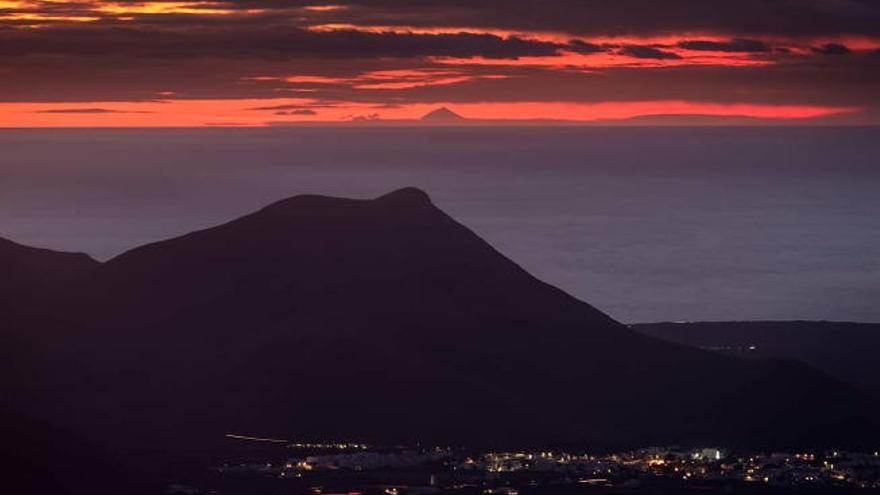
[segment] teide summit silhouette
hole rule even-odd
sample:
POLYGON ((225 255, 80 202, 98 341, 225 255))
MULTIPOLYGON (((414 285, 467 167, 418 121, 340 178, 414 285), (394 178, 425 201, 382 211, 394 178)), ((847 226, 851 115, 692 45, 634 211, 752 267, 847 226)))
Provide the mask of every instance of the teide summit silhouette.
POLYGON ((535 278, 434 206, 426 194, 410 187, 369 201, 298 195, 226 224, 141 247, 82 273, 75 286, 56 296, 55 308, 17 325, 30 331, 35 349, 7 364, 19 407, 69 422, 76 430, 122 443, 180 445, 233 432, 301 439, 359 439, 378 442, 414 441, 488 445, 581 443, 604 447, 617 444, 702 443, 772 447, 857 444, 877 439, 872 404, 852 388, 805 366, 785 361, 746 361, 658 340, 632 331, 596 309, 535 278), (40 347, 41 331, 53 334, 50 347, 40 347))
POLYGON ((459 122, 467 120, 457 113, 445 107, 440 107, 422 116, 420 120, 428 122, 459 122))

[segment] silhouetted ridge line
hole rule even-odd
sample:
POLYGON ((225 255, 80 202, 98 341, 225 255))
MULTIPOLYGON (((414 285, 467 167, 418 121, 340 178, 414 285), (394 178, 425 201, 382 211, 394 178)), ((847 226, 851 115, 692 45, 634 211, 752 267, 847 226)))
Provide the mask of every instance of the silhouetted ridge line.
POLYGON ((83 266, 91 264, 97 264, 98 262, 85 253, 75 252, 65 252, 42 248, 28 246, 0 237, 0 262, 7 263, 14 261, 27 263, 38 258, 42 261, 52 258, 58 260, 64 259, 72 263, 78 263, 83 266), (30 256, 31 260, 27 260, 30 256))
MULTIPOLYGON (((29 306, 37 307, 49 293, 63 288, 96 269, 101 264, 85 254, 62 252, 22 245, 0 237, 0 312, 25 309, 29 306)), ((0 314, 0 325, 6 315, 0 314)))
POLYGON ((432 204, 431 199, 427 193, 422 190, 415 187, 406 187, 391 192, 376 198, 375 201, 392 202, 404 204, 418 205, 421 204, 432 204))
POLYGON ((876 405, 853 388, 801 364, 769 360, 743 360, 649 337, 627 328, 590 305, 540 281, 432 204, 427 193, 406 187, 375 199, 359 200, 306 195, 286 199, 227 223, 134 249, 90 271, 59 305, 0 329, 24 336, 19 347, 29 349, 3 362, 10 400, 90 438, 102 438, 107 442, 175 449, 216 439, 233 430, 271 438, 340 438, 382 443, 424 443, 501 446, 580 444, 593 447, 618 445, 699 444, 777 448, 867 444, 877 440, 876 405), (47 329, 64 329, 49 343, 31 336, 47 329))

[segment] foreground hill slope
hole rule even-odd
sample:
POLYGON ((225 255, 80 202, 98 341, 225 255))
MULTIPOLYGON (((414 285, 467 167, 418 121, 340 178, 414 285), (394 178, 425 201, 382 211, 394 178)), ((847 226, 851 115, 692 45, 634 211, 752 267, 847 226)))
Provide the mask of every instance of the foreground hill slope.
POLYGON ((135 472, 101 448, 65 430, 35 419, 0 410, 0 436, 3 440, 3 447, 0 451, 0 475, 3 481, 4 492, 25 495, 65 494, 70 495, 113 495, 121 493, 132 495, 158 493, 154 486, 149 486, 137 477, 129 476, 135 472))
POLYGON ((621 444, 700 443, 775 447, 860 444, 876 440, 875 405, 849 386, 796 362, 742 360, 659 340, 630 330, 591 306, 539 281, 434 206, 422 191, 407 188, 370 201, 308 196, 289 198, 227 224, 132 250, 94 269, 62 305, 66 329, 50 352, 15 367, 21 382, 34 383, 19 403, 67 418, 78 430, 116 442, 181 446, 232 433, 304 439, 360 439, 379 442, 414 441, 500 445, 583 443, 601 447, 621 444))
MULTIPOLYGON (((91 271, 101 264, 84 254, 60 252, 26 246, 0 238, 0 340, 0 363, 10 363, 28 358, 35 350, 35 339, 52 338, 45 332, 54 325, 50 322, 59 307, 58 301, 71 287, 78 286, 91 271), (42 337, 35 337, 36 333, 26 331, 37 321, 41 321, 40 329, 43 333, 42 337)), ((0 364, 0 373, 5 368, 0 364)))

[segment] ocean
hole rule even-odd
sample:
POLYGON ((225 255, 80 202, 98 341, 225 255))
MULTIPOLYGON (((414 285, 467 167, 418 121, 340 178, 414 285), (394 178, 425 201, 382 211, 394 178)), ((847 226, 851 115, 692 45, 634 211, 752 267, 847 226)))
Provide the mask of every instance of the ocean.
POLYGON ((104 260, 139 245, 221 223, 283 198, 302 192, 368 198, 405 186, 421 187, 442 208, 533 274, 594 305, 623 322, 715 320, 817 319, 880 322, 880 128, 686 127, 605 128, 601 127, 429 127, 295 127, 259 129, 220 129, 0 130, 0 236, 22 243, 62 250, 82 251, 104 260))

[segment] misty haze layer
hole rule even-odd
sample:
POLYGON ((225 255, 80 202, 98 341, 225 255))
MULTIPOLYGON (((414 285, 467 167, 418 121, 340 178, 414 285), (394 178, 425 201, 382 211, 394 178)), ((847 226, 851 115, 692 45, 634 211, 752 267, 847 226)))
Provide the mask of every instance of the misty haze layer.
POLYGON ((531 272, 624 321, 763 319, 818 319, 880 321, 880 128, 336 128, 172 130, 13 130, 0 133, 0 236, 26 244, 85 252, 104 260, 137 245, 210 226, 293 194, 313 193, 370 198, 401 186, 415 185, 430 192, 435 202, 531 272))

